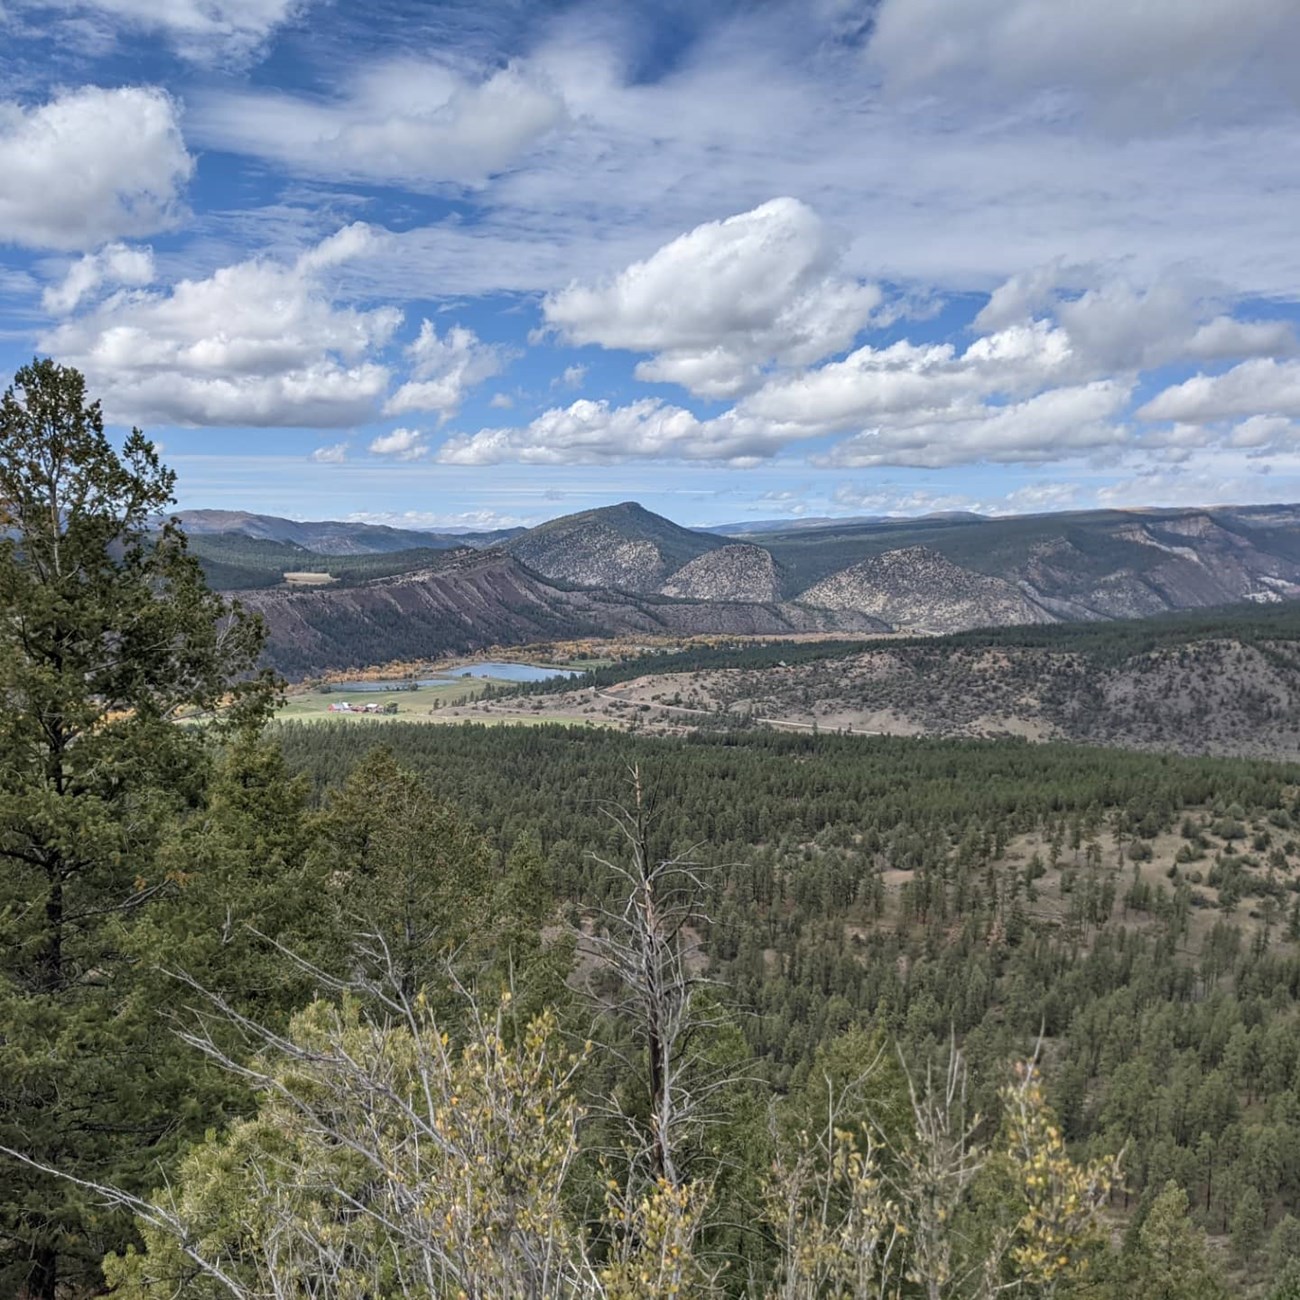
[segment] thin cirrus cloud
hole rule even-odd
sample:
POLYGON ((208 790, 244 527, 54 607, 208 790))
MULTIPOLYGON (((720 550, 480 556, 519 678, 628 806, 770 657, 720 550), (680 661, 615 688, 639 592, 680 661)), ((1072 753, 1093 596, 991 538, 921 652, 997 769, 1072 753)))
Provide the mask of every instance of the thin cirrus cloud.
POLYGON ((307 0, 35 0, 14 0, 15 10, 47 15, 54 10, 85 22, 99 23, 111 33, 121 27, 132 33, 145 32, 161 34, 181 56, 199 62, 246 58, 259 49, 275 30, 307 8, 307 0))
POLYGON ((1289 0, 1096 0, 1087 5, 1062 4, 1058 0, 883 0, 876 11, 867 57, 893 92, 934 93, 1001 106, 1027 94, 1073 95, 1093 111, 1128 130, 1165 127, 1190 112, 1231 112, 1261 93, 1287 92, 1300 45, 1300 10, 1289 0))
POLYGON ((291 263, 258 258, 222 267, 202 279, 182 279, 167 290, 119 291, 47 332, 39 341, 43 350, 81 368, 102 395, 109 416, 127 423, 154 420, 194 426, 248 425, 261 427, 353 425, 374 418, 389 384, 390 371, 372 355, 386 346, 403 319, 400 309, 386 306, 363 310, 334 302, 324 284, 324 273, 373 249, 378 237, 358 222, 317 243, 291 263))
POLYGON ((368 66, 352 78, 343 94, 334 99, 312 99, 280 92, 238 91, 199 97, 191 116, 191 130, 202 145, 258 157, 298 174, 398 184, 420 191, 446 185, 479 186, 520 159, 529 149, 566 119, 564 101, 551 89, 512 65, 476 79, 432 61, 403 58, 368 66))
POLYGON ((0 241, 34 248, 73 251, 91 249, 105 241, 151 234, 174 226, 183 214, 181 195, 195 168, 181 135, 174 100, 158 88, 128 87, 109 89, 87 86, 58 95, 33 108, 10 102, 0 104, 0 241))

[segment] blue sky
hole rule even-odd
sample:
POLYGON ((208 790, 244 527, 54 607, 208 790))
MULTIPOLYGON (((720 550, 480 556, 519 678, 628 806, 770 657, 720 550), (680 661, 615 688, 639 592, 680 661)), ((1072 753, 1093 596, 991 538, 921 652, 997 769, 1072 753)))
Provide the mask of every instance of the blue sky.
POLYGON ((83 368, 115 425, 145 427, 179 473, 180 504, 454 527, 523 523, 632 497, 686 524, 809 515, 1299 500, 1300 110, 1291 73, 1300 50, 1300 8, 1291 0, 872 0, 566 3, 562 0, 0 0, 7 63, 0 98, 0 365, 8 372, 39 352, 83 368))

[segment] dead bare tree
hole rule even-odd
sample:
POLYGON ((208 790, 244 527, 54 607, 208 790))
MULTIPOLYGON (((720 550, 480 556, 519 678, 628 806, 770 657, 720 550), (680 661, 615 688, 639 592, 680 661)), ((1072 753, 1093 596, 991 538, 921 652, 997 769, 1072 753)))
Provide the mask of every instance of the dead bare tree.
MULTIPOLYGON (((701 972, 702 956, 690 937, 693 925, 707 923, 701 907, 704 867, 690 855, 659 858, 652 852, 653 801, 644 787, 638 767, 630 769, 631 803, 615 803, 605 810, 619 832, 626 851, 622 857, 590 855, 618 885, 618 901, 597 908, 594 932, 583 938, 615 979, 619 994, 601 1008, 629 1022, 642 1059, 629 1062, 646 1080, 650 1133, 645 1148, 651 1177, 678 1189, 688 1180, 682 1164, 682 1151, 709 1121, 711 1106, 722 1089, 735 1082, 735 1072, 710 1068, 698 1046, 716 1019, 701 1009, 698 992, 708 982, 701 972)), ((615 1107, 635 1131, 636 1119, 615 1107)))

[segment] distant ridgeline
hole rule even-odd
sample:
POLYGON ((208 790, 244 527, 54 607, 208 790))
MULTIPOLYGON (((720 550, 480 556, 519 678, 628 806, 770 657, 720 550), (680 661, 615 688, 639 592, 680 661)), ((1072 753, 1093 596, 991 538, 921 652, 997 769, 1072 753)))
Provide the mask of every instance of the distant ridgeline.
MULTIPOLYGON (((1138 656, 1216 639, 1267 649, 1278 643, 1300 642, 1300 601, 1266 605, 1248 603, 1195 611, 1180 611, 1146 618, 1078 623, 1045 624, 973 629, 938 637, 896 637, 877 644, 891 652, 942 655, 956 649, 1012 649, 1043 650, 1081 656, 1099 665, 1113 665, 1138 656)), ((812 664, 860 655, 869 648, 861 640, 808 642, 739 642, 733 645, 701 645, 670 653, 637 655, 584 673, 575 680, 556 678, 504 688, 503 695, 551 694, 582 687, 604 688, 645 676, 730 669, 751 670, 812 664)))
POLYGON ((283 581, 285 573, 316 573, 328 575, 341 585, 348 585, 434 566, 446 557, 446 548, 416 547, 387 552, 338 555, 324 555, 292 542, 253 538, 237 533, 190 536, 190 548, 197 557, 210 584, 220 590, 247 590, 275 585, 283 581))
POLYGON ((1098 511, 993 519, 848 520, 794 531, 747 532, 734 536, 688 529, 627 502, 549 521, 532 529, 473 534, 421 533, 357 523, 304 523, 230 512, 190 512, 181 516, 210 581, 223 589, 277 589, 257 597, 269 627, 271 661, 293 672, 392 659, 399 650, 382 646, 395 622, 419 620, 423 637, 450 620, 456 643, 430 647, 430 653, 485 645, 474 620, 492 624, 492 640, 509 645, 538 639, 539 621, 558 635, 773 635, 808 632, 849 634, 882 629, 938 635, 989 626, 1036 625, 1134 618, 1248 601, 1265 604, 1300 598, 1300 508, 1285 506, 1136 511, 1098 511), (283 579, 296 573, 314 592, 291 591, 283 579), (311 574, 329 574, 328 584, 309 584, 311 574))

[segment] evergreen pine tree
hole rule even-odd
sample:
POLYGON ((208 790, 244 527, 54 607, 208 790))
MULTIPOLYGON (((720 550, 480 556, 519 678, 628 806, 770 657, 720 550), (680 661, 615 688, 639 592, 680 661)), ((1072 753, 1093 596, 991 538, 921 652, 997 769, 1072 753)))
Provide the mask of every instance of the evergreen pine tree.
MULTIPOLYGON (((161 872, 156 849, 170 821, 203 796, 210 736, 223 727, 259 721, 272 694, 269 680, 250 677, 262 645, 261 625, 209 591, 175 521, 164 520, 174 481, 143 434, 133 429, 119 454, 105 435, 99 403, 87 403, 82 375, 46 360, 21 368, 0 407, 0 930, 0 1143, 61 1168, 144 1190, 184 1129, 185 1065, 149 998, 127 938, 138 917, 174 897, 179 883, 161 872), (217 727, 178 725, 187 714, 216 715, 224 717, 217 727)), ((46 1300, 94 1283, 104 1251, 122 1244, 124 1225, 69 1187, 6 1161, 0 1172, 0 1293, 46 1300)))

